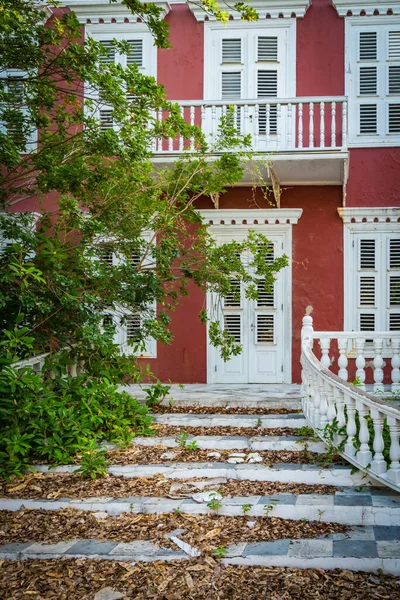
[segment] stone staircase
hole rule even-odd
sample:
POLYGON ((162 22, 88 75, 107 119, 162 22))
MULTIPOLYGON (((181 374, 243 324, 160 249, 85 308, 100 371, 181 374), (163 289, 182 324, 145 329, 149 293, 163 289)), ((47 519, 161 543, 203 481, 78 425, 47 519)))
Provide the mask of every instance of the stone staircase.
MULTIPOLYGON (((105 495, 95 496, 89 492, 91 483, 87 482, 87 494, 74 497, 40 494, 30 498, 23 490, 0 498, 0 511, 60 511, 72 508, 94 514, 99 524, 127 513, 134 527, 139 515, 159 515, 161 529, 167 515, 211 515, 223 528, 223 518, 235 518, 250 531, 263 518, 265 530, 271 529, 268 539, 235 540, 215 550, 215 555, 223 564, 261 566, 379 572, 400 576, 400 495, 387 488, 377 487, 374 481, 344 464, 326 464, 317 459, 324 453, 324 444, 298 432, 307 424, 300 410, 300 392, 298 386, 187 386, 183 389, 173 386, 170 397, 154 416, 158 437, 137 437, 131 447, 142 452, 140 463, 110 464, 105 495), (126 479, 139 478, 149 484, 166 479, 170 486, 167 493, 125 495, 116 489, 121 476, 126 479), (312 537, 290 534, 300 527, 307 531, 315 523, 336 525, 340 531, 312 537), (291 524, 284 536, 273 535, 277 519, 283 519, 291 524), (161 445, 165 456, 162 462, 154 463, 150 456, 161 445), (245 435, 229 435, 230 428, 251 430, 245 435), (207 461, 196 460, 196 452, 207 452, 207 461), (270 435, 271 430, 284 429, 286 435, 270 435), (202 435, 191 435, 192 428, 202 428, 202 435), (277 452, 286 453, 281 463, 276 458, 277 452), (162 435, 163 427, 169 430, 168 435, 162 435), (228 459, 220 460, 221 451, 228 459), (194 449, 187 449, 195 439, 194 449), (290 456, 299 460, 290 463, 290 456), (239 408, 240 414, 230 413, 239 408), (179 460, 183 452, 186 460, 179 460)), ((71 533, 54 544, 33 538, 28 541, 11 540, 0 546, 0 560, 76 558, 99 558, 114 561, 183 561, 203 557, 203 549, 185 541, 186 520, 182 516, 182 524, 177 530, 165 531, 164 543, 143 534, 141 538, 124 541, 114 532, 113 539, 76 537, 71 533)), ((72 473, 77 466, 65 466, 50 470, 56 479, 59 473, 72 473)), ((38 465, 37 470, 42 473, 50 472, 47 465, 38 465)), ((138 396, 139 390, 132 385, 128 391, 138 396)), ((39 479, 35 489, 43 489, 43 480, 39 479)))

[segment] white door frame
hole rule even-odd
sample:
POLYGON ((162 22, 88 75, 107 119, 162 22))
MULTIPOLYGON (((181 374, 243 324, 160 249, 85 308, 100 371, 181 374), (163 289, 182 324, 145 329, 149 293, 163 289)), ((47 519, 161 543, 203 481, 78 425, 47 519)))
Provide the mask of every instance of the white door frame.
MULTIPOLYGON (((209 227, 209 232, 216 237, 231 231, 233 240, 235 232, 246 233, 251 230, 261 233, 268 237, 268 235, 283 235, 283 252, 289 257, 289 266, 284 268, 282 272, 284 326, 283 347, 283 383, 291 383, 292 377, 291 361, 292 355, 292 231, 292 225, 297 223, 302 213, 302 209, 253 209, 249 210, 241 209, 215 210, 200 210, 201 215, 209 227)), ((215 353, 219 351, 207 342, 207 383, 215 383, 215 353)), ((211 305, 211 294, 207 292, 207 311, 211 305)), ((207 326, 207 340, 209 335, 207 326)))

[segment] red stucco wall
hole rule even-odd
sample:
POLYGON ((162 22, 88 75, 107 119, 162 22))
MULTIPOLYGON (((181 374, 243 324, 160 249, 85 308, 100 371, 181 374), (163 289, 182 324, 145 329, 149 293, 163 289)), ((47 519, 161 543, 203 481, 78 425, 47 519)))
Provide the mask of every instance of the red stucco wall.
POLYGON ((303 19, 297 19, 297 45, 296 78, 297 96, 328 96, 344 94, 344 19, 340 18, 329 0, 313 0, 303 19))
POLYGON ((346 194, 346 205, 350 207, 375 206, 400 206, 400 148, 355 148, 350 150, 350 166, 346 194))
POLYGON ((170 34, 169 38, 172 48, 158 50, 158 82, 166 87, 168 98, 172 100, 188 100, 203 99, 204 36, 203 32, 204 28, 202 23, 198 23, 188 7, 184 4, 178 5, 173 4, 171 12, 166 16, 166 21, 170 26, 170 34))

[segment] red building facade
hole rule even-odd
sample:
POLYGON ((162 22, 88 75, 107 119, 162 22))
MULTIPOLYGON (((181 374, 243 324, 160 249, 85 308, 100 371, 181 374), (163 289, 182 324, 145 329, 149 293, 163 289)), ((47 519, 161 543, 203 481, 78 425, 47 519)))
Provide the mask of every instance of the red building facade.
MULTIPOLYGON (((147 361, 159 379, 185 383, 287 383, 300 381, 300 328, 305 308, 311 304, 316 328, 322 331, 391 331, 400 329, 400 237, 399 233, 400 207, 400 1, 391 3, 363 0, 253 0, 260 17, 258 23, 243 22, 235 12, 225 27, 201 10, 182 3, 162 3, 170 30, 171 50, 156 50, 144 25, 120 5, 98 0, 71 0, 65 4, 75 11, 87 34, 105 43, 117 36, 137 44, 139 66, 165 86, 169 99, 182 103, 185 117, 210 133, 227 105, 233 105, 240 130, 251 135, 263 174, 275 191, 267 202, 261 193, 253 194, 254 174, 247 170, 241 184, 220 197, 218 206, 206 198, 198 206, 218 240, 239 239, 251 229, 264 233, 273 243, 275 254, 286 253, 290 258, 290 266, 280 273, 273 293, 253 303, 242 298, 239 304, 226 301, 221 316, 230 332, 244 345, 242 355, 224 364, 208 343, 206 327, 199 322, 199 311, 213 302, 194 287, 172 317, 173 345, 152 344, 147 361)), ((181 150, 176 141, 155 149, 154 159, 163 165, 174 160, 181 150)))

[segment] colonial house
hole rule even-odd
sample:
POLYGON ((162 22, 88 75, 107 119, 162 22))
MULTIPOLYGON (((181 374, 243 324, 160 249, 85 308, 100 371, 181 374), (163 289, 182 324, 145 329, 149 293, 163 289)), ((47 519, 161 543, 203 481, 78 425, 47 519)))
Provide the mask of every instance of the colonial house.
MULTIPOLYGON (((274 255, 287 254, 291 265, 280 272, 272 294, 262 293, 257 302, 243 298, 225 298, 222 318, 226 328, 243 346, 242 354, 225 363, 208 341, 206 327, 199 322, 198 313, 211 300, 194 287, 172 318, 173 342, 170 347, 150 340, 145 357, 153 372, 162 380, 189 383, 300 383, 300 325, 306 306, 311 305, 318 330, 332 332, 387 332, 400 330, 400 4, 399 0, 251 0, 260 15, 257 22, 244 22, 233 9, 225 26, 193 3, 174 0, 156 3, 163 7, 170 30, 171 49, 158 51, 146 26, 120 3, 110 4, 108 0, 67 0, 65 5, 75 11, 87 36, 92 36, 110 49, 109 60, 124 61, 110 44, 114 38, 130 41, 134 50, 131 59, 166 88, 168 98, 179 103, 188 122, 200 125, 206 133, 214 132, 219 118, 232 105, 240 132, 251 134, 254 152, 261 162, 263 175, 274 192, 267 201, 259 189, 254 192, 255 173, 247 169, 241 183, 216 200, 205 199, 197 205, 218 240, 240 239, 251 229, 264 233, 272 243, 274 255)), ((358 374, 365 375, 368 340, 361 340, 352 354, 345 342, 338 342, 339 366, 345 374, 349 356, 358 357, 358 374)), ((170 164, 183 150, 182 140, 169 140, 154 147, 154 161, 162 165, 170 164)), ((387 342, 380 340, 370 358, 385 356, 387 342)), ((113 127, 106 108, 99 113, 104 127, 113 127)), ((329 356, 329 343, 321 345, 324 356, 329 356)), ((381 373, 383 364, 375 362, 376 374, 381 373)), ((130 332, 125 329, 120 332, 121 341, 130 332)), ((371 368, 366 377, 373 381, 371 368)))

